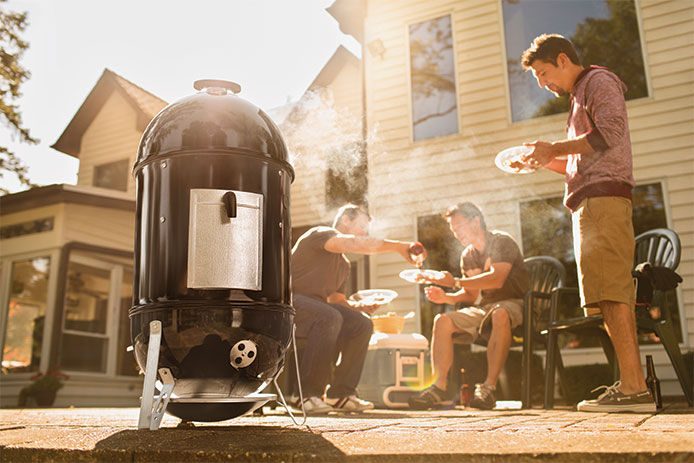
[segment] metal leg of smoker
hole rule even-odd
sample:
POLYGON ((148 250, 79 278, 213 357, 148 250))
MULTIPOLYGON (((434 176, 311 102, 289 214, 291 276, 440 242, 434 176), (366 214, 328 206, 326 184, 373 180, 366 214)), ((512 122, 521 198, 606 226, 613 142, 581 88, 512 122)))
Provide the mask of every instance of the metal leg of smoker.
POLYGON ((158 371, 162 381, 162 389, 160 395, 153 397, 155 398, 155 402, 152 408, 151 415, 151 422, 149 428, 151 430, 157 430, 160 426, 174 386, 174 380, 173 376, 168 368, 160 368, 158 371))
POLYGON ((158 370, 158 360, 161 341, 162 327, 160 321, 155 320, 150 322, 150 333, 141 404, 138 423, 138 429, 146 429, 155 430, 159 428, 174 385, 173 377, 168 368, 163 368, 158 370), (155 383, 157 376, 157 370, 162 379, 163 386, 160 395, 154 397, 155 383), (156 403, 152 402, 156 399, 156 403))

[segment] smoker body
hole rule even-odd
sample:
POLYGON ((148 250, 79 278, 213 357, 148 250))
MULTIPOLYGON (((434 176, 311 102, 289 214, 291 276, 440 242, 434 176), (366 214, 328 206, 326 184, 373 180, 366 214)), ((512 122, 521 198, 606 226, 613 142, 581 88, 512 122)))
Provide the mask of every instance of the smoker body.
POLYGON ((229 92, 241 90, 236 84, 223 81, 197 81, 196 87, 200 92, 167 106, 150 123, 142 137, 134 170, 137 191, 133 302, 130 312, 132 340, 137 363, 145 370, 150 321, 159 320, 163 324, 158 366, 168 368, 176 381, 168 411, 183 418, 202 421, 227 419, 246 412, 245 405, 223 400, 243 397, 259 392, 274 378, 282 366, 291 336, 294 310, 291 306, 290 273, 291 232, 290 215, 290 186, 294 173, 287 159, 287 151, 277 127, 262 110, 229 92))

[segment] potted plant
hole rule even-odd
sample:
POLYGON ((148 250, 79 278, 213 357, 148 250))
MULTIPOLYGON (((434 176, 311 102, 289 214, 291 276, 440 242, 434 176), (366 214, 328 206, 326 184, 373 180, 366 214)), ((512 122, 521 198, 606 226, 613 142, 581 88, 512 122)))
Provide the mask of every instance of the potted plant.
POLYGON ((57 391, 64 386, 63 381, 69 379, 69 376, 57 370, 53 371, 49 370, 45 374, 38 372, 31 377, 32 383, 24 388, 20 391, 19 402, 20 407, 25 406, 28 398, 32 396, 38 405, 43 407, 50 406, 54 403, 56 397, 57 391))

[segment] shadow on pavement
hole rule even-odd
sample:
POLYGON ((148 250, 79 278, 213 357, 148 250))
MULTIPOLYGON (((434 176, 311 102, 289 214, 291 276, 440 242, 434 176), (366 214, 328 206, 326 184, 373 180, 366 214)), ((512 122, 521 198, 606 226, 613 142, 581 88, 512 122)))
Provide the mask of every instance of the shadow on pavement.
POLYGON ((207 459, 216 456, 228 459, 239 457, 265 457, 271 455, 273 459, 286 459, 290 461, 299 456, 341 457, 345 454, 320 435, 305 428, 254 426, 206 426, 198 425, 193 428, 162 428, 156 431, 142 430, 124 430, 111 435, 95 444, 95 450, 105 452, 124 452, 134 454, 143 461, 159 461, 168 456, 169 461, 196 461, 194 455, 197 451, 207 459))

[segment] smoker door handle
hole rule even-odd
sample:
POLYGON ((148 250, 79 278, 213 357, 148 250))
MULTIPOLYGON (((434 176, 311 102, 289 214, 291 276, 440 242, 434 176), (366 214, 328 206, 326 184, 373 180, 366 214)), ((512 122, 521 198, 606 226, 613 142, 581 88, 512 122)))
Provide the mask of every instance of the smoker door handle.
POLYGON ((222 199, 226 209, 227 217, 231 218, 235 218, 237 215, 237 201, 236 196, 233 191, 228 191, 223 195, 222 199))

